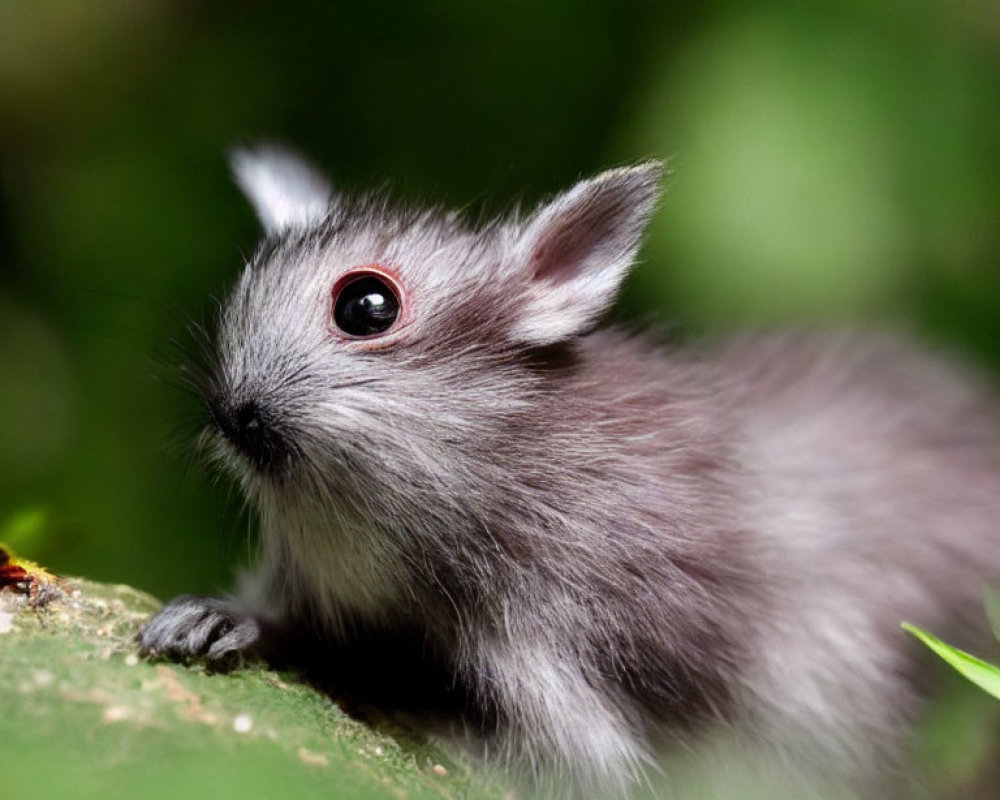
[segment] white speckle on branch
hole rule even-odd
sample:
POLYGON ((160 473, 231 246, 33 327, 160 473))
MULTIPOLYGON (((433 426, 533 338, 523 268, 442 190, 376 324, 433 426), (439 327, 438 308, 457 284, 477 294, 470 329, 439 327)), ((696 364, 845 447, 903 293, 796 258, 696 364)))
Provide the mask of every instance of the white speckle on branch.
POLYGON ((249 714, 244 713, 235 717, 233 724, 233 729, 236 733, 245 734, 250 732, 253 727, 253 720, 249 714))

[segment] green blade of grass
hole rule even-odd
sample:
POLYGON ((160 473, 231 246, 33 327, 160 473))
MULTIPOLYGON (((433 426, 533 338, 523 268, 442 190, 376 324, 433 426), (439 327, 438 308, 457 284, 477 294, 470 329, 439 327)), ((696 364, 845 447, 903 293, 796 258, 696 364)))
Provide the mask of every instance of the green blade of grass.
POLYGON ((902 627, 921 641, 963 676, 987 692, 995 697, 1000 698, 1000 668, 975 657, 970 654, 951 646, 929 633, 908 623, 903 623, 902 627))

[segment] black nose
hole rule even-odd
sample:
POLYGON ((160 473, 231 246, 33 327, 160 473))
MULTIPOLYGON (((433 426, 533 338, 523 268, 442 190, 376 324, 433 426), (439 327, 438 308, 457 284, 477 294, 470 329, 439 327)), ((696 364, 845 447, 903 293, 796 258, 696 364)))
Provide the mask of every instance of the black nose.
POLYGON ((209 402, 211 417, 219 431, 245 456, 261 470, 270 471, 281 466, 288 457, 288 446, 281 432, 276 415, 268 406, 254 399, 228 403, 220 399, 209 402))

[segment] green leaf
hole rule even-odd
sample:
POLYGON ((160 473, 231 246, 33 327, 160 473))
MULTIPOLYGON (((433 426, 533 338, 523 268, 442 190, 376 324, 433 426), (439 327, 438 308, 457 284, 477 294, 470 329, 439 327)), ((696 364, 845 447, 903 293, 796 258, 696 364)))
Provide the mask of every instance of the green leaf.
POLYGON ((1000 667, 992 665, 965 652, 947 644, 931 634, 908 623, 902 623, 903 629, 915 636, 963 676, 987 692, 995 697, 1000 698, 1000 667))

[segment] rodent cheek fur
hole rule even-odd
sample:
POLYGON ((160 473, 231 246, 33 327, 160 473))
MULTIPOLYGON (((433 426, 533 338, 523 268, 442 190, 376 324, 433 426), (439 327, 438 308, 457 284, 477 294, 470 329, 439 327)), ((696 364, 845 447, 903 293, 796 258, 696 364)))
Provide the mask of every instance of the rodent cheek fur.
MULTIPOLYGON (((649 775, 666 744, 714 729, 815 762, 871 793, 895 758, 914 707, 909 654, 897 622, 938 623, 975 613, 981 581, 1000 576, 1000 546, 991 526, 1000 515, 1000 413, 965 376, 937 360, 885 341, 829 337, 761 336, 679 354, 615 329, 593 330, 631 266, 658 193, 659 164, 649 162, 584 180, 522 219, 509 217, 472 229, 442 210, 399 210, 380 197, 336 198, 324 178, 298 157, 273 148, 236 154, 235 173, 269 233, 224 306, 206 398, 214 421, 209 448, 237 477, 259 514, 260 561, 231 612, 238 630, 285 629, 343 649, 360 639, 414 632, 463 698, 468 733, 494 762, 531 776, 538 794, 623 795, 649 775), (402 291, 400 324, 383 339, 351 340, 332 331, 331 290, 345 274, 368 265, 390 272, 402 291)), ((198 613, 197 601, 186 598, 151 627, 148 650, 189 655, 182 642, 208 643, 212 630, 180 631, 198 613)), ((225 618, 218 601, 207 601, 205 619, 225 618)))

